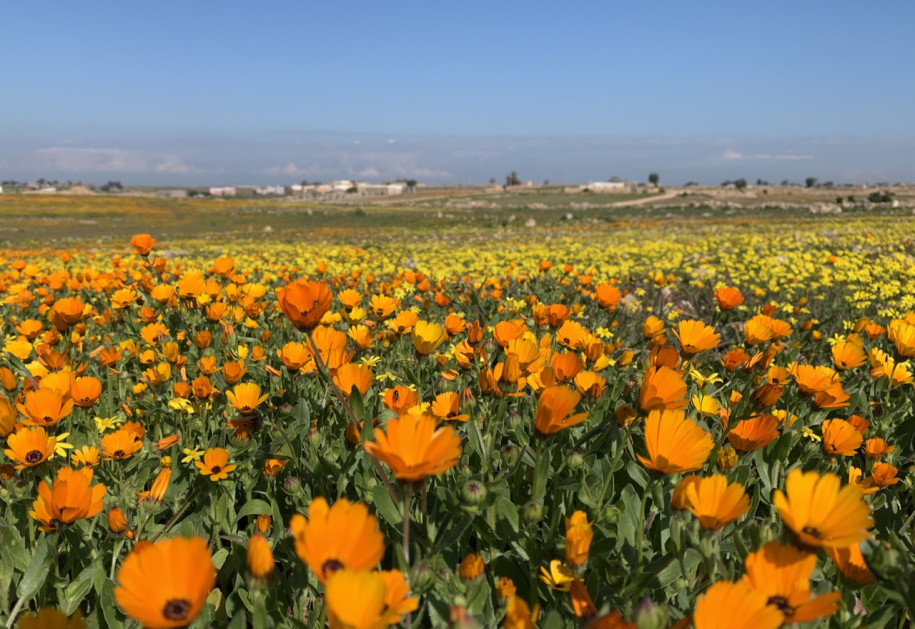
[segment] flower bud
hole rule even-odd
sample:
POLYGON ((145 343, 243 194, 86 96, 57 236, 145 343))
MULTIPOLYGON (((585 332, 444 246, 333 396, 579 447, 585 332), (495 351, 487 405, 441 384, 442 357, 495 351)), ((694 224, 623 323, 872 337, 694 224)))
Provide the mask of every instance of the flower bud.
POLYGON ((646 597, 642 601, 637 608, 635 616, 635 621, 637 629, 666 629, 668 622, 668 613, 666 607, 654 604, 650 599, 646 597))
POLYGON ((434 584, 436 576, 432 567, 426 563, 420 563, 413 569, 412 576, 409 581, 411 586, 414 591, 419 592, 426 590, 434 584))
POLYGON ((536 523, 542 519, 544 515, 544 507, 540 504, 534 501, 530 501, 522 507, 522 517, 525 522, 530 523, 536 523))
POLYGON ((110 531, 117 534, 122 533, 127 527, 127 521, 123 511, 119 508, 115 507, 110 510, 108 514, 108 526, 110 531))
POLYGON ((719 448, 716 457, 718 467, 723 470, 733 468, 737 463, 738 458, 735 450, 729 443, 723 447, 719 448))
POLYGON ((270 531, 272 524, 272 516, 263 514, 257 516, 255 523, 255 527, 258 532, 264 534, 268 533, 270 531))
POLYGON ((573 470, 579 470, 584 464, 584 456, 580 452, 576 451, 571 451, 568 455, 567 459, 569 468, 573 470))
POLYGON ((485 499, 487 495, 487 490, 484 484, 476 480, 471 480, 466 481, 461 490, 461 494, 465 505, 474 506, 480 505, 485 499))
POLYGON ((259 579, 265 578, 271 574, 275 568, 275 565, 272 551, 266 538, 259 534, 254 534, 249 539, 246 558, 246 562, 248 570, 252 577, 259 579))
POLYGON ((507 466, 513 466, 518 460, 520 453, 517 447, 512 444, 506 444, 500 451, 502 462, 507 466))

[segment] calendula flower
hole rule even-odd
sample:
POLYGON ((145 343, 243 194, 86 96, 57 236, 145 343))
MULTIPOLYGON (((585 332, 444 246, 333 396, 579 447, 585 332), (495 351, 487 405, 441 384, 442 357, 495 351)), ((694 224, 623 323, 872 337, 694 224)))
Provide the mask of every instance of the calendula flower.
POLYGON ((70 414, 74 406, 74 400, 55 389, 49 388, 40 388, 26 393, 24 403, 17 404, 17 408, 26 418, 22 423, 26 425, 43 426, 48 427, 56 425, 59 421, 70 414))
POLYGON ((397 571, 381 572, 355 571, 347 569, 342 569, 335 572, 327 581, 325 594, 330 629, 345 629, 380 628, 399 623, 403 615, 418 608, 418 600, 407 597, 408 589, 402 575, 397 571))
POLYGON ((864 540, 873 523, 868 504, 864 501, 861 490, 849 484, 840 488, 840 477, 830 473, 821 475, 816 472, 804 472, 795 468, 788 475, 786 482, 786 493, 776 489, 773 496, 773 502, 784 522, 797 535, 801 542, 809 546, 842 548, 864 540))
POLYGON ((667 410, 663 411, 653 410, 645 421, 645 441, 648 457, 636 456, 647 468, 666 474, 698 470, 705 464, 714 446, 711 436, 694 421, 685 417, 685 412, 678 410, 667 410))
POLYGON ((246 564, 250 575, 257 579, 265 579, 275 570, 275 563, 273 553, 268 541, 261 534, 254 534, 249 538, 246 556, 246 564))
POLYGON ((7 437, 7 447, 4 451, 9 460, 19 463, 15 469, 23 469, 37 466, 53 455, 57 439, 51 436, 42 427, 29 428, 23 427, 7 437))
POLYGON ((718 582, 711 586, 697 601, 693 619, 694 629, 775 629, 781 625, 784 617, 779 609, 768 604, 766 595, 752 588, 744 582, 718 582))
POLYGON ((435 429, 437 423, 434 417, 423 414, 409 414, 389 420, 384 430, 377 427, 374 431, 375 442, 366 442, 365 451, 384 462, 392 469, 399 480, 414 482, 431 475, 440 474, 457 465, 462 453, 460 438, 450 425, 435 429))
POLYGON ((330 508, 324 498, 319 497, 312 500, 309 506, 309 518, 296 514, 290 519, 290 529, 294 539, 296 555, 310 567, 315 576, 323 583, 336 572, 343 569, 357 571, 368 570, 376 566, 384 554, 384 535, 378 530, 377 519, 369 513, 367 507, 361 503, 351 503, 343 497, 330 508))
POLYGON ((720 335, 715 332, 714 328, 701 321, 695 320, 681 320, 678 324, 678 330, 675 334, 680 342, 682 353, 689 355, 693 355, 716 347, 720 341, 720 335))
POLYGON ((19 618, 16 625, 16 629, 86 629, 86 623, 83 619, 81 611, 77 609, 73 615, 69 617, 62 611, 49 607, 42 607, 34 614, 27 612, 22 614, 19 618))
POLYGON ((857 584, 864 585, 874 583, 876 579, 869 569, 863 557, 859 543, 843 548, 826 547, 826 551, 839 571, 844 577, 857 584))
POLYGON ((462 559, 458 572, 461 578, 468 581, 473 580, 483 575, 485 567, 484 561, 479 553, 470 553, 462 559))
POLYGON ((751 452, 764 447, 781 435, 777 429, 780 421, 772 415, 762 414, 739 422, 727 435, 728 440, 735 450, 742 452, 751 452))
POLYGON ((686 399, 687 391, 687 386, 678 372, 666 366, 662 366, 649 368, 643 377, 640 392, 640 405, 643 411, 684 409, 689 403, 686 399))
POLYGON ((90 467, 93 467, 99 464, 101 454, 98 448, 91 446, 84 446, 74 450, 71 456, 71 460, 73 464, 78 464, 90 467))
POLYGON ((236 385, 232 391, 226 391, 226 397, 228 400, 237 411, 243 415, 248 415, 254 412, 261 403, 267 399, 267 394, 261 395, 261 389, 259 385, 255 383, 246 383, 236 385))
POLYGON ((327 282, 299 280, 287 285, 278 291, 278 302, 283 312, 294 326, 301 330, 311 330, 317 326, 326 312, 330 309, 333 301, 333 295, 327 282))
POLYGON ((65 524, 70 524, 78 520, 92 518, 103 509, 103 497, 107 491, 104 484, 90 485, 94 475, 92 468, 86 467, 75 470, 69 467, 59 468, 53 484, 43 481, 38 485, 38 498, 32 503, 33 510, 28 514, 40 523, 39 528, 44 531, 52 531, 65 524))
POLYGON ((216 583, 216 569, 205 539, 198 537, 187 538, 176 537, 155 542, 140 542, 123 560, 117 578, 119 586, 114 589, 115 599, 127 616, 136 620, 149 629, 162 629, 187 626, 200 614, 209 593, 216 583))
POLYGON ((135 433, 125 427, 121 427, 114 432, 103 436, 101 442, 103 455, 105 456, 105 460, 114 460, 119 461, 127 459, 142 448, 142 440, 137 439, 135 433))
POLYGON ((728 484, 726 476, 716 474, 709 477, 699 479, 685 486, 685 498, 686 506, 699 521, 703 528, 717 530, 734 521, 746 513, 750 505, 749 497, 746 493, 744 487, 738 481, 728 484))
POLYGON ((587 519, 587 515, 582 511, 576 511, 569 517, 565 518, 565 559, 568 564, 574 566, 581 566, 587 561, 590 547, 594 533, 591 525, 587 519))
POLYGON ((863 436, 853 425, 846 421, 841 419, 833 419, 829 420, 825 420, 822 425, 824 450, 830 455, 853 456, 861 445, 863 441, 863 436))
POLYGON ((194 462, 196 466, 199 470, 201 475, 209 476, 210 480, 214 482, 228 478, 228 473, 236 469, 237 466, 233 464, 228 464, 229 456, 229 452, 222 448, 209 448, 203 455, 203 460, 194 462))
POLYGON ((833 614, 837 611, 841 593, 837 591, 812 598, 810 587, 810 578, 817 564, 816 555, 799 550, 793 546, 784 546, 774 541, 768 543, 761 549, 746 557, 746 573, 743 580, 749 586, 767 596, 769 605, 777 608, 784 615, 784 624, 804 623, 833 614))
POLYGON ((565 428, 577 425, 588 418, 588 413, 579 413, 570 415, 581 399, 581 394, 561 385, 546 387, 539 396, 535 424, 536 430, 544 435, 551 435, 565 428))

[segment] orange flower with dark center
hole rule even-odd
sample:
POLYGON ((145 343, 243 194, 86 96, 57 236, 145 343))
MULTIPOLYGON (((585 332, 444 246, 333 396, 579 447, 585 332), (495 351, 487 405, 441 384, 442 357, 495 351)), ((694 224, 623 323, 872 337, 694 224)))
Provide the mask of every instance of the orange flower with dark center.
POLYGON ((748 511, 750 504, 750 500, 742 484, 735 482, 728 484, 726 476, 716 474, 709 477, 700 478, 685 485, 685 500, 686 506, 699 521, 701 526, 706 529, 717 530, 736 520, 748 511))
POLYGON ((550 364, 553 370, 556 380, 560 382, 569 382, 581 371, 584 365, 578 354, 573 352, 561 352, 555 354, 551 357, 550 364))
POLYGON ((693 621, 694 629, 776 629, 783 623, 783 616, 780 610, 768 604, 766 595, 753 589, 744 582, 731 583, 723 581, 713 584, 697 601, 693 621))
POLYGON ((744 302, 744 297, 739 289, 731 287, 721 287, 715 291, 715 295, 714 295, 719 307, 723 311, 727 311, 732 309, 744 302))
POLYGON ((688 405, 687 394, 687 386, 678 372, 666 366, 650 367, 643 377, 640 392, 640 405, 643 411, 684 409, 688 405))
POLYGON ((716 333, 714 327, 707 325, 703 321, 693 320, 683 321, 681 320, 678 325, 678 330, 675 334, 680 342, 681 346, 682 352, 688 355, 693 355, 716 347, 720 342, 720 335, 716 333))
POLYGON ((400 305, 398 300, 384 295, 373 295, 369 304, 369 308, 376 318, 383 320, 390 316, 400 305))
POLYGON ((333 377, 334 382, 339 388, 346 398, 351 396, 354 386, 363 396, 367 393, 372 384, 373 376, 372 370, 367 366, 354 363, 347 363, 337 368, 336 372, 333 377))
POLYGON ((801 392, 812 395, 830 388, 836 380, 836 374, 829 367, 806 365, 795 365, 791 370, 791 375, 797 383, 801 392))
POLYGON ((71 397, 76 405, 83 408, 91 407, 99 398, 102 392, 102 383, 97 379, 91 376, 81 377, 76 379, 71 386, 70 393, 71 397))
POLYGON ((101 444, 102 448, 102 452, 106 460, 113 460, 117 461, 126 460, 142 448, 142 440, 135 439, 135 434, 124 426, 117 430, 102 437, 101 444))
POLYGON ((324 498, 319 497, 310 501, 308 518, 298 514, 291 516, 290 525, 297 556, 308 565, 317 578, 323 583, 336 572, 343 569, 358 571, 374 568, 385 554, 384 536, 378 529, 377 519, 369 513, 365 504, 351 503, 345 498, 340 499, 330 508, 324 498))
POLYGON ((233 464, 228 464, 229 457, 229 453, 226 449, 217 447, 218 448, 210 448, 205 451, 202 461, 195 461, 195 465, 199 470, 201 475, 208 476, 211 481, 217 481, 228 478, 228 473, 234 471, 237 466, 233 464))
POLYGON ((862 491, 856 487, 849 485, 840 488, 840 478, 834 474, 829 473, 821 475, 816 472, 803 472, 799 469, 793 469, 788 475, 786 482, 786 493, 776 489, 773 495, 773 502, 785 524, 794 532, 802 543, 809 546, 842 548, 864 540, 873 524, 868 504, 864 501, 862 491))
POLYGON ((85 467, 75 470, 69 467, 59 468, 53 484, 43 481, 38 485, 38 497, 33 503, 32 510, 29 514, 32 518, 40 522, 39 528, 44 531, 56 530, 62 525, 70 524, 78 520, 91 518, 98 514, 104 506, 103 498, 107 488, 101 484, 90 486, 93 478, 93 468, 85 467))
POLYGON ((185 627, 200 615, 209 593, 215 585, 217 572, 205 539, 196 536, 191 538, 177 537, 154 542, 140 542, 123 560, 117 577, 119 586, 114 589, 115 599, 126 615, 140 622, 142 626, 152 629, 185 627))
POLYGON ((869 569, 860 549, 860 543, 843 548, 826 547, 826 551, 829 556, 841 574, 847 579, 860 585, 865 585, 873 583, 877 580, 869 569))
POLYGON ((289 284, 278 292, 279 305, 286 316, 295 327, 301 330, 310 330, 317 326, 330 308, 333 301, 333 296, 327 281, 311 281, 299 280, 289 284))
POLYGON ((570 415, 581 399, 581 394, 564 386, 557 385, 545 388, 541 393, 539 398, 535 421, 535 427, 538 432, 544 435, 551 435, 565 428, 580 424, 588 418, 589 413, 581 413, 570 415))
POLYGON ((442 420, 463 421, 469 420, 469 415, 460 413, 460 395, 455 392, 445 392, 438 395, 431 405, 431 411, 434 416, 442 420))
POLYGON ((226 397, 228 400, 237 411, 243 415, 251 415, 259 405, 267 399, 267 394, 261 395, 261 389, 259 385, 255 383, 246 383, 236 385, 232 391, 226 391, 226 397))
POLYGON ((47 427, 56 425, 60 420, 66 417, 71 413, 74 406, 74 401, 55 389, 49 388, 39 388, 39 389, 27 392, 24 403, 16 404, 19 411, 28 418, 21 423, 26 425, 43 426, 47 427))
POLYGON ((156 241, 150 234, 140 233, 142 234, 137 234, 132 237, 130 242, 131 246, 135 249, 136 253, 142 256, 147 256, 151 251, 156 241))
POLYGON ((379 428, 374 429, 375 442, 366 442, 365 449, 372 456, 385 462, 393 471, 397 479, 409 482, 419 481, 427 476, 440 474, 455 466, 458 462, 462 453, 460 438, 451 426, 446 426, 436 429, 437 422, 434 417, 423 414, 408 414, 388 421, 384 431, 379 428))
POLYGON ((739 422, 727 435, 728 440, 735 450, 742 452, 750 452, 765 447, 780 435, 777 429, 780 420, 772 415, 762 414, 739 422))
POLYGON ((863 436, 855 427, 845 420, 839 419, 826 420, 822 423, 823 441, 824 450, 829 454, 843 456, 853 456, 861 445, 863 441, 863 436))
POLYGON ((399 415, 420 403, 418 393, 405 386, 399 385, 385 391, 383 398, 383 402, 385 406, 399 415))
POLYGON ((52 437, 41 427, 29 428, 25 427, 18 430, 7 437, 7 447, 4 451, 8 459, 19 463, 15 469, 23 469, 37 466, 49 458, 54 452, 56 444, 56 438, 52 437))
POLYGON ((832 346, 831 352, 836 369, 843 370, 859 367, 867 362, 867 357, 864 351, 860 338, 855 335, 858 340, 857 342, 847 340, 838 342, 832 346))
POLYGON ((493 331, 493 335, 497 343, 504 348, 507 348, 510 342, 523 336, 526 331, 526 327, 521 323, 513 321, 501 321, 494 326, 493 331))
POLYGON ((834 382, 827 390, 818 392, 815 395, 814 402, 817 407, 823 409, 829 409, 844 408, 850 406, 850 396, 843 388, 841 382, 834 382))
POLYGON ((594 399, 600 398, 606 388, 606 381, 603 377, 596 373, 591 371, 581 371, 573 379, 576 389, 584 396, 594 399))
POLYGON ((682 410, 668 410, 662 411, 654 410, 649 413, 644 426, 645 441, 648 457, 636 456, 647 468, 666 474, 699 470, 706 462, 714 446, 714 442, 709 434, 694 421, 687 418, 682 410))
POLYGON ((833 614, 837 611, 841 593, 836 591, 813 598, 810 589, 810 578, 817 564, 817 555, 799 550, 793 546, 784 546, 772 540, 759 550, 746 556, 746 572, 742 580, 752 588, 768 597, 768 605, 775 607, 783 614, 785 624, 804 623, 833 614))
POLYGON ((342 569, 334 573, 327 581, 325 597, 328 611, 328 620, 330 629, 379 629, 386 626, 399 624, 403 615, 410 613, 418 608, 418 599, 409 596, 409 588, 402 573, 396 570, 379 572, 342 569))

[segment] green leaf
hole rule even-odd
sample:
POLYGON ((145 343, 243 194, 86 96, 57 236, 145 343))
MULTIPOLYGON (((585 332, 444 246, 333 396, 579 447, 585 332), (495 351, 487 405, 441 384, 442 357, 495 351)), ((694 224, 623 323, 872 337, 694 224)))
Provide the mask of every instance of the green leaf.
POLYGON ((56 559, 56 552, 52 555, 52 547, 51 536, 43 535, 17 588, 17 595, 26 602, 30 600, 47 580, 52 561, 56 559))
POLYGON ((221 548, 212 556, 212 560, 217 570, 221 569, 229 555, 229 550, 226 548, 221 548))
POLYGON ((272 506, 264 500, 258 499, 251 499, 242 506, 237 515, 236 522, 240 521, 243 517, 253 515, 271 515, 273 511, 272 506))
POLYGON ((403 519, 402 514, 384 484, 378 484, 373 488, 374 503, 377 513, 385 523, 394 525, 399 524, 403 519))
POLYGON ((496 512, 500 519, 507 520, 513 531, 517 533, 519 530, 519 519, 518 508, 512 501, 507 498, 499 496, 495 501, 494 505, 496 512))
POLYGON ((93 584, 93 574, 95 569, 93 566, 89 566, 80 573, 66 588, 64 594, 64 599, 61 603, 62 609, 66 615, 70 615, 74 613, 82 601, 91 589, 93 584))

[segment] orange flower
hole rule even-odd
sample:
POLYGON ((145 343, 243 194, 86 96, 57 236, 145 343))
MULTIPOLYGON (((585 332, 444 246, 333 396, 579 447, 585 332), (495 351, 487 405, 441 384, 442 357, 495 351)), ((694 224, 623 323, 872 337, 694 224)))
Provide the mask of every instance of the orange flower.
POLYGON ((779 609, 768 604, 767 597, 762 593, 753 589, 743 582, 732 583, 728 582, 718 582, 711 586, 697 601, 693 619, 694 629, 775 629, 782 624, 783 616, 779 609))
MULTIPOLYGON (((549 363, 553 370, 556 380, 560 382, 567 382, 573 379, 583 368, 583 362, 577 353, 571 352, 554 353, 549 363)), ((513 354, 508 355, 513 357, 513 354)))
POLYGON ((878 487, 885 487, 899 482, 900 480, 897 476, 898 468, 888 463, 879 462, 874 465, 871 476, 873 483, 878 487))
POLYGON ((303 343, 289 342, 284 345, 277 353, 283 364, 290 372, 295 372, 302 368, 311 358, 311 353, 303 343))
POLYGON ((114 595, 117 602, 127 615, 149 629, 162 629, 187 626, 200 614, 209 593, 215 585, 217 572, 205 539, 196 536, 191 538, 178 537, 154 542, 141 542, 125 557, 118 574, 119 586, 114 589, 114 595))
POLYGON ((372 370, 367 366, 354 363, 346 363, 338 368, 333 377, 335 383, 346 397, 350 396, 354 387, 364 396, 371 386, 373 377, 372 370))
POLYGON ((16 629, 86 629, 86 623, 83 619, 81 611, 77 609, 73 615, 68 618, 64 612, 50 607, 40 607, 36 614, 24 613, 17 619, 16 629))
POLYGON ((581 371, 574 377, 574 384, 577 390, 583 395, 593 399, 599 398, 604 392, 606 388, 606 380, 598 374, 591 371, 581 371))
POLYGON ((494 326, 493 331, 493 335, 498 344, 506 349, 511 341, 521 337, 526 332, 526 327, 521 323, 513 321, 501 321, 494 326))
POLYGON ((172 469, 165 466, 157 475, 153 482, 150 490, 137 493, 137 501, 140 502, 146 500, 153 502, 161 503, 164 499, 164 495, 169 485, 172 474, 172 469))
POLYGON ((177 444, 180 440, 180 435, 171 435, 166 437, 162 438, 157 441, 155 446, 158 451, 162 451, 167 449, 177 444))
POLYGON ((853 336, 859 340, 856 342, 848 340, 838 342, 832 346, 831 352, 836 369, 845 370, 861 366, 867 362, 867 357, 865 353, 859 337, 853 336))
POLYGON ((56 425, 60 420, 68 416, 72 411, 74 404, 73 400, 65 397, 59 390, 48 388, 39 388, 39 389, 27 392, 24 403, 16 404, 19 411, 27 417, 22 423, 26 425, 41 426, 47 427, 56 425))
POLYGON ((556 385, 545 388, 541 393, 539 398, 535 422, 535 429, 543 435, 551 435, 565 428, 573 426, 583 422, 589 417, 588 413, 580 413, 573 415, 569 415, 575 408, 581 399, 581 395, 564 386, 556 385))
POLYGON ((667 410, 663 411, 653 410, 649 414, 644 427, 645 441, 648 457, 636 456, 647 468, 666 474, 699 470, 704 465, 714 447, 714 442, 709 434, 694 421, 687 418, 682 410, 667 410))
POLYGON ((135 433, 129 430, 125 427, 120 428, 112 433, 107 434, 101 439, 102 452, 106 460, 114 460, 119 461, 127 459, 142 448, 142 441, 135 438, 135 433))
POLYGON ((38 487, 38 497, 33 503, 32 510, 29 515, 40 522, 39 528, 44 531, 52 531, 66 524, 70 524, 78 520, 92 518, 102 510, 104 504, 103 497, 107 491, 105 485, 99 484, 90 487, 93 476, 93 470, 87 466, 76 470, 69 467, 59 468, 53 485, 43 480, 38 487))
POLYGON ((52 307, 50 315, 55 328, 61 332, 65 331, 80 321, 83 317, 86 306, 79 296, 64 298, 57 300, 52 307))
POLYGON ((70 394, 75 404, 80 407, 85 408, 91 407, 99 398, 102 392, 102 383, 94 377, 87 376, 78 378, 71 384, 70 394))
POLYGON ((377 565, 384 555, 384 535, 378 530, 377 519, 369 513, 367 507, 361 503, 351 503, 345 498, 340 499, 330 508, 324 498, 319 497, 310 501, 308 518, 296 513, 290 520, 290 528, 293 536, 297 556, 310 567, 315 576, 324 584, 331 575, 340 570, 368 570, 377 565))
POLYGON ((95 446, 84 446, 74 450, 71 458, 72 464, 78 464, 93 467, 99 463, 100 459, 100 451, 95 446))
POLYGON ((613 285, 604 283, 595 287, 594 297, 598 302, 601 307, 611 312, 615 311, 622 296, 619 290, 613 285))
POLYGON ((369 304, 369 308, 376 318, 383 320, 390 316, 399 306, 399 301, 391 297, 380 295, 373 295, 369 304))
POLYGON ((721 287, 716 290, 714 295, 720 309, 723 311, 731 310, 744 302, 744 297, 739 289, 731 287, 721 287))
POLYGON ((147 256, 151 251, 156 241, 150 234, 140 233, 142 234, 137 234, 132 237, 130 242, 131 246, 135 249, 136 253, 142 256, 147 256))
POLYGON ((701 478, 686 485, 685 490, 685 499, 686 505, 693 515, 699 519, 700 524, 703 528, 715 530, 723 528, 727 524, 734 521, 746 513, 749 508, 750 500, 743 486, 738 482, 728 484, 726 476, 716 474, 709 477, 701 478))
POLYGON ((864 540, 867 536, 867 531, 873 524, 869 506, 863 499, 861 490, 849 484, 840 488, 840 477, 830 473, 821 476, 816 472, 803 472, 799 469, 793 469, 788 475, 786 482, 786 494, 777 489, 773 495, 773 502, 784 522, 798 537, 804 545, 842 548, 864 540))
POLYGON ((728 434, 728 440, 735 450, 742 452, 750 452, 765 447, 780 435, 777 429, 779 422, 778 418, 767 414, 755 416, 739 422, 728 434))
POLYGON ((256 579, 262 579, 267 577, 275 570, 275 564, 273 554, 268 541, 261 534, 254 534, 249 538, 246 556, 246 562, 249 573, 256 579))
POLYGON ((15 428, 18 413, 11 402, 5 397, 0 394, 0 438, 6 438, 15 428))
POLYGON ((596 615, 597 610, 583 582, 576 577, 572 582, 570 588, 570 594, 573 611, 577 617, 586 619, 596 615))
POLYGON ((835 372, 827 367, 822 366, 802 365, 795 365, 791 370, 792 376, 796 381, 801 392, 812 395, 830 388, 836 380, 836 376, 835 372))
POLYGON ((470 553, 462 559, 458 572, 461 578, 468 581, 477 579, 483 574, 485 567, 484 561, 479 553, 470 553))
POLYGON ((804 623, 833 614, 837 611, 841 593, 836 591, 811 599, 810 578, 817 564, 817 555, 799 550, 793 546, 784 546, 772 540, 762 548, 746 557, 746 572, 743 581, 752 588, 768 597, 768 605, 775 607, 783 614, 785 624, 804 623))
POLYGON ((408 596, 409 590, 402 573, 396 570, 383 572, 356 571, 343 569, 335 572, 327 581, 325 596, 328 612, 329 629, 378 629, 399 623, 404 615, 418 608, 418 600, 408 596))
POLYGON ((7 457, 12 461, 19 462, 15 469, 23 469, 37 466, 53 455, 56 444, 56 438, 52 437, 41 427, 34 428, 21 428, 7 437, 7 447, 4 451, 7 457))
POLYGON ((261 395, 261 387, 255 383, 245 383, 243 384, 237 384, 232 391, 226 391, 226 397, 239 413, 243 415, 251 415, 259 405, 268 398, 267 394, 261 395))
POLYGON ((298 281, 288 284, 278 292, 279 305, 286 316, 295 327, 301 330, 310 330, 317 326, 326 312, 330 309, 333 301, 333 295, 327 282, 298 280, 298 281))
POLYGON ((891 453, 895 450, 895 446, 890 446, 883 438, 875 437, 867 440, 865 444, 865 452, 868 458, 873 459, 877 459, 881 458, 887 454, 891 453))
POLYGON ((640 405, 643 411, 662 410, 673 410, 684 409, 688 405, 687 394, 687 386, 678 372, 666 366, 648 368, 643 377, 640 392, 640 405))
POLYGON ((454 392, 445 392, 438 395, 431 405, 431 411, 434 416, 442 420, 465 421, 469 419, 469 415, 460 413, 460 396, 454 392))
POLYGON ((581 566, 587 561, 590 547, 594 533, 591 525, 587 519, 587 515, 582 511, 575 511, 571 517, 565 518, 565 557, 566 563, 572 566, 581 566))
POLYGON ((695 320, 681 320, 678 325, 678 330, 675 334, 680 342, 683 353, 691 355, 716 347, 720 342, 720 335, 716 333, 714 327, 708 325, 701 321, 695 320))
POLYGON ((869 569, 864 559, 860 549, 860 543, 843 548, 826 547, 826 551, 841 574, 846 578, 858 584, 863 585, 874 583, 876 579, 869 569))
POLYGON ((440 474, 453 467, 457 464, 462 454, 460 438, 451 426, 444 426, 436 430, 436 421, 434 417, 423 414, 409 414, 389 420, 386 426, 386 432, 377 427, 374 431, 375 442, 365 443, 365 450, 374 457, 383 461, 392 469, 397 479, 410 482, 421 480, 427 476, 440 474))
POLYGON ((417 393, 406 386, 399 385, 385 391, 383 398, 384 405, 399 415, 404 413, 414 406, 419 405, 419 397, 417 393))
POLYGON ((201 475, 208 476, 211 481, 217 481, 228 478, 228 473, 236 469, 237 466, 233 464, 228 464, 229 456, 229 452, 222 448, 208 448, 203 455, 203 461, 195 461, 195 465, 199 470, 201 475))
POLYGON ((853 456, 861 445, 863 441, 863 436, 855 427, 845 420, 839 419, 826 420, 822 423, 823 441, 824 450, 830 455, 853 456))

